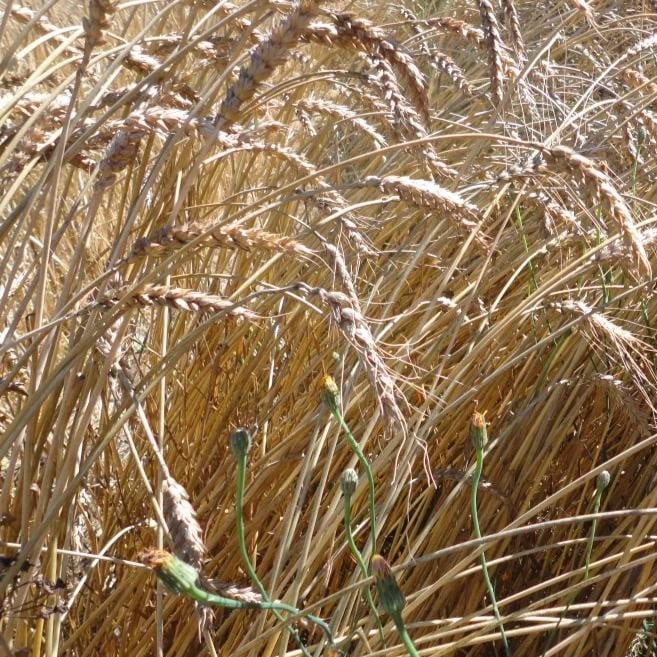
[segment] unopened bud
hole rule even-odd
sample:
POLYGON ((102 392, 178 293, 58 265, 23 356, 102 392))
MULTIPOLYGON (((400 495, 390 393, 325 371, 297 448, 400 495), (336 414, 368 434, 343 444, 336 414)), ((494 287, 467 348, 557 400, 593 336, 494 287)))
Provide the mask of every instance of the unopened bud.
POLYGON ((345 497, 351 497, 355 491, 358 483, 358 475, 354 469, 349 468, 343 471, 341 475, 340 480, 342 492, 345 497))
POLYGON ((329 375, 325 375, 322 379, 322 385, 320 394, 323 402, 332 412, 338 411, 339 401, 339 393, 337 385, 333 377, 329 375))
POLYGON ((607 470, 602 470, 598 475, 596 481, 596 489, 598 494, 601 494, 608 486, 610 482, 611 478, 610 474, 607 470))
POLYGON ((234 430, 231 434, 229 440, 231 448, 236 458, 245 456, 248 452, 252 443, 252 438, 250 432, 245 428, 241 427, 234 430))
POLYGON ((483 414, 475 411, 472 417, 470 427, 470 441, 475 449, 483 449, 486 445, 488 441, 487 432, 486 421, 483 414))
POLYGON ((375 554, 372 558, 371 565, 377 588, 379 600, 382 608, 393 617, 400 614, 405 604, 405 598, 397 583, 396 579, 388 563, 381 555, 375 554))

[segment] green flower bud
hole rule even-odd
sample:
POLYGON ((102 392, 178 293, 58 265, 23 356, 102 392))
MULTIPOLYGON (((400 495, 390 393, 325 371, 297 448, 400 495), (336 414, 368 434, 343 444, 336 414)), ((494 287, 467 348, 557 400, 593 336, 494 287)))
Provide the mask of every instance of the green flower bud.
POLYGON ((198 573, 194 567, 184 562, 173 555, 163 550, 155 549, 150 549, 140 555, 141 562, 153 569, 158 578, 162 581, 168 590, 174 593, 180 593, 185 594, 192 590, 196 586, 198 578, 198 573))
POLYGON ((251 448, 252 440, 250 432, 246 428, 240 427, 232 432, 229 439, 231 448, 236 458, 245 456, 251 448))
POLYGON ((375 554, 372 558, 371 566, 373 575, 375 579, 380 603, 382 608, 390 615, 394 617, 400 614, 405 604, 405 599, 403 594, 398 585, 394 575, 388 563, 381 555, 375 554))
POLYGON ((339 393, 337 385, 333 377, 329 375, 325 375, 322 379, 322 386, 320 394, 323 402, 332 412, 337 412, 339 405, 339 393))
POLYGON ((599 494, 603 492, 608 486, 610 482, 611 478, 610 474, 607 470, 602 470, 598 475, 596 481, 596 489, 599 494))
POLYGON ((486 421, 483 414, 475 411, 472 417, 470 427, 470 441, 475 449, 483 449, 486 445, 488 441, 487 432, 486 421))
POLYGON ((342 492, 345 497, 351 497, 355 491, 358 483, 358 475, 354 469, 349 468, 343 471, 341 475, 340 480, 342 492))

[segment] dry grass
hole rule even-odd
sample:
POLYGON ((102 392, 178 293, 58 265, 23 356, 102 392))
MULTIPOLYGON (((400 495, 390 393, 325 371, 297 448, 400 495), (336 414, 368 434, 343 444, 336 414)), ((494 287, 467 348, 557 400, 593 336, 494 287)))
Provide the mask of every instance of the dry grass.
MULTIPOLYGON (((467 502, 473 457, 466 435, 475 404, 491 424, 478 511, 489 568, 514 657, 541 655, 559 622, 547 655, 645 656, 657 603, 656 304, 654 289, 657 206, 657 11, 652 2, 452 0, 429 7, 385 3, 193 2, 4 2, 0 4, 0 400, 0 654, 89 657, 93 655, 298 655, 298 647, 272 615, 243 610, 207 617, 182 598, 156 592, 155 578, 136 559, 144 548, 165 547, 198 564, 223 595, 254 597, 241 565, 235 528, 235 468, 227 438, 235 426, 257 427, 249 461, 245 506, 248 549, 269 595, 323 616, 349 655, 403 655, 393 623, 385 617, 385 648, 361 594, 361 573, 345 542, 339 477, 356 459, 320 401, 320 379, 330 372, 340 387, 344 417, 371 464, 376 484, 377 550, 393 565, 408 603, 403 616, 421 655, 502 655, 498 627, 485 591, 467 502), (596 476, 603 468, 612 473, 594 541, 590 577, 560 618, 581 584, 596 476)), ((362 479, 352 499, 357 546, 370 558, 366 481, 362 479)), ((297 626, 312 655, 328 654, 320 632, 297 626)))

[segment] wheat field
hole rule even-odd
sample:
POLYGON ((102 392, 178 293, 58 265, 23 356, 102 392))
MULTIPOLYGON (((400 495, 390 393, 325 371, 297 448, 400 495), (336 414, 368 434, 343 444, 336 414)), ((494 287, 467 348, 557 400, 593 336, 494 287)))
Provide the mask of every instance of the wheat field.
POLYGON ((0 9, 0 656, 27 657, 122 655, 133 657, 350 655, 388 657, 410 654, 369 572, 364 576, 348 544, 340 475, 355 467, 352 537, 367 566, 374 552, 385 556, 405 597, 404 622, 417 654, 642 657, 657 654, 657 483, 655 250, 657 231, 657 4, 639 0, 470 0, 325 2, 177 0, 2 0, 0 9), (149 567, 152 547, 174 553, 200 573, 199 583, 232 599, 265 599, 255 590, 239 547, 236 460, 228 437, 241 426, 254 438, 247 460, 243 513, 248 555, 269 596, 326 620, 335 644, 302 617, 287 625, 265 610, 204 607, 165 590, 149 567), (483 422, 489 436, 478 486, 471 423, 483 422), (327 374, 337 383, 337 416, 326 403, 327 374), (363 593, 369 589, 381 613, 382 633, 363 593))

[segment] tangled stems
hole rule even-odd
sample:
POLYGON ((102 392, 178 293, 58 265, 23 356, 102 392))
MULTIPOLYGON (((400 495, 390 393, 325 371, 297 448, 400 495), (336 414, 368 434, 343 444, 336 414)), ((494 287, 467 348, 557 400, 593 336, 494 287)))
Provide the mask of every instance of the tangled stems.
MULTIPOLYGON (((237 462, 236 505, 236 517, 239 547, 244 567, 264 600, 261 609, 270 609, 279 621, 286 623, 284 617, 278 612, 282 610, 295 614, 301 614, 300 610, 292 606, 277 602, 271 602, 264 587, 251 563, 246 546, 243 512, 246 466, 247 454, 251 445, 251 435, 246 429, 238 428, 230 435, 230 445, 237 462)), ((332 633, 327 624, 321 619, 311 614, 307 614, 306 617, 321 628, 331 645, 334 645, 332 633)), ((304 654, 308 657, 307 651, 296 632, 292 630, 293 636, 304 654)))
MULTIPOLYGON (((347 469, 342 473, 341 480, 341 487, 343 495, 344 520, 347 542, 351 552, 358 565, 363 577, 367 578, 369 576, 366 564, 355 542, 352 529, 351 520, 351 497, 357 485, 358 478, 356 472, 352 469, 347 469)), ((376 620, 382 645, 385 647, 385 639, 382 625, 375 605, 373 600, 369 586, 365 590, 365 597, 376 620)))
POLYGON ((373 475, 371 467, 345 421, 340 411, 339 404, 339 395, 337 386, 334 380, 330 375, 326 375, 322 381, 322 387, 321 394, 322 400, 343 430, 347 439, 349 445, 356 455, 366 474, 368 483, 369 503, 370 527, 372 551, 376 551, 376 538, 377 534, 376 523, 375 500, 375 488, 373 475))
POLYGON ((410 657, 419 657, 419 654, 407 630, 401 613, 405 603, 405 598, 399 587, 388 563, 381 555, 375 554, 372 559, 372 572, 375 579, 380 604, 383 608, 392 618, 407 652, 410 657))
MULTIPOLYGON (((471 510, 474 530, 477 540, 482 538, 478 517, 477 498, 477 493, 480 479, 483 471, 484 449, 488 440, 487 436, 486 421, 484 415, 475 411, 470 425, 470 439, 476 453, 476 466, 472 477, 471 498, 471 510)), ((495 616, 499 624, 501 636, 506 656, 510 657, 510 650, 497 602, 494 588, 489 575, 484 551, 480 555, 480 560, 484 580, 495 616)))

